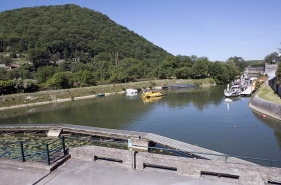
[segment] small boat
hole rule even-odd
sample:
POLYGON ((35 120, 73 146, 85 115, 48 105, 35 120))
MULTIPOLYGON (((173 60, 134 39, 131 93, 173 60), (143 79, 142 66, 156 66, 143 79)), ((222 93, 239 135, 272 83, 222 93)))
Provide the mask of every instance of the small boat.
POLYGON ((100 94, 102 93, 98 94, 97 93, 96 97, 101 97, 106 95, 104 94, 100 94))
POLYGON ((162 86, 162 89, 175 88, 184 88, 195 87, 195 85, 193 84, 187 84, 185 85, 172 85, 162 86))
POLYGON ((230 87, 232 88, 229 88, 229 84, 228 83, 227 89, 224 90, 224 95, 227 97, 231 97, 240 96, 241 92, 242 92, 241 89, 240 85, 234 85, 230 87))
POLYGON ((129 93, 133 94, 137 93, 137 90, 130 88, 128 89, 126 89, 126 93, 129 94, 129 93))
POLYGON ((126 93, 126 96, 137 96, 137 93, 126 93))
POLYGON ((157 92, 159 91, 153 92, 154 91, 150 91, 148 92, 142 92, 144 93, 140 96, 143 98, 149 98, 160 97, 165 95, 165 93, 157 92))
POLYGON ((150 98, 142 98, 144 104, 154 102, 152 101, 157 101, 161 99, 163 97, 154 97, 150 98))

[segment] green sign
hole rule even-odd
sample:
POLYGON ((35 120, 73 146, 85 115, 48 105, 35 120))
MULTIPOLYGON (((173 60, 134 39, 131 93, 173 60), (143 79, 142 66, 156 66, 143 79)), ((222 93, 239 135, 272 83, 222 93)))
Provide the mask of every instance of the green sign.
POLYGON ((132 140, 130 139, 128 139, 128 147, 131 148, 132 146, 132 140))

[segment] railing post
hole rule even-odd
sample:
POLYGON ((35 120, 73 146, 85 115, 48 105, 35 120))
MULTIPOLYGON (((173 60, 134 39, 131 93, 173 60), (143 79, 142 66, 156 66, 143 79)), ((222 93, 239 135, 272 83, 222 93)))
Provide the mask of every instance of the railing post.
POLYGON ((46 152, 47 164, 50 165, 50 161, 49 152, 49 144, 45 144, 46 150, 46 152))
POLYGON ((65 155, 66 154, 65 145, 65 140, 63 135, 62 137, 62 144, 63 154, 65 155))
POLYGON ((24 153, 23 147, 23 143, 21 142, 19 142, 20 147, 20 151, 22 160, 22 162, 25 162, 24 153))
POLYGON ((227 162, 227 154, 225 157, 225 162, 227 162))

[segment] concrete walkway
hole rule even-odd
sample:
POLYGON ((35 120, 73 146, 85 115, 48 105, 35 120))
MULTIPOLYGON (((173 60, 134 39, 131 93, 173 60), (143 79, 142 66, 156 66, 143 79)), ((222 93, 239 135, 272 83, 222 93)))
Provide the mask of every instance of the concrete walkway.
POLYGON ((40 172, 37 171, 20 168, 4 166, 0 165, 0 184, 3 185, 31 185, 38 181, 40 179, 45 177, 48 173, 40 172))
POLYGON ((57 185, 65 184, 70 185, 85 185, 89 184, 118 185, 123 185, 127 184, 134 185, 155 185, 159 184, 164 185, 169 185, 173 184, 182 185, 209 185, 214 184, 218 185, 227 184, 231 184, 224 182, 219 182, 215 180, 207 179, 203 178, 197 179, 183 175, 179 175, 172 171, 153 169, 147 169, 143 171, 137 170, 136 171, 118 167, 106 165, 101 163, 81 161, 76 159, 70 159, 67 163, 63 170, 59 173, 55 175, 51 175, 38 184, 57 185))
POLYGON ((173 184, 178 185, 210 185, 214 184, 219 185, 235 184, 239 182, 235 180, 231 183, 226 181, 222 182, 223 178, 214 177, 214 179, 207 179, 206 177, 202 177, 199 179, 177 174, 176 172, 167 170, 152 169, 148 168, 143 171, 137 170, 136 171, 110 165, 105 162, 88 162, 75 159, 71 159, 54 171, 50 173, 42 172, 35 170, 12 167, 0 165, 0 176, 1 178, 0 185, 14 185, 18 184, 25 185, 30 185, 34 184, 39 185, 60 185, 64 184, 71 185, 86 185, 90 184, 115 185, 144 185, 142 184, 151 185, 169 185, 173 184))

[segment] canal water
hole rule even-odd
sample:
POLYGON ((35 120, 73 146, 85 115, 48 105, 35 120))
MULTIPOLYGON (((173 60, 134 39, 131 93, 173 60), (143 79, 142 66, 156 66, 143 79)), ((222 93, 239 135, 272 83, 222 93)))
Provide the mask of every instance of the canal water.
POLYGON ((263 119, 260 113, 251 110, 247 105, 251 98, 244 97, 233 98, 231 103, 225 103, 223 92, 226 86, 215 86, 217 87, 203 88, 175 89, 165 90, 166 96, 153 101, 145 102, 138 96, 129 97, 124 94, 83 100, 60 103, 10 110, 0 111, 0 124, 33 124, 60 123, 82 125, 88 126, 127 130, 149 132, 157 134, 227 154, 281 160, 281 121, 276 120, 269 117, 263 119))

